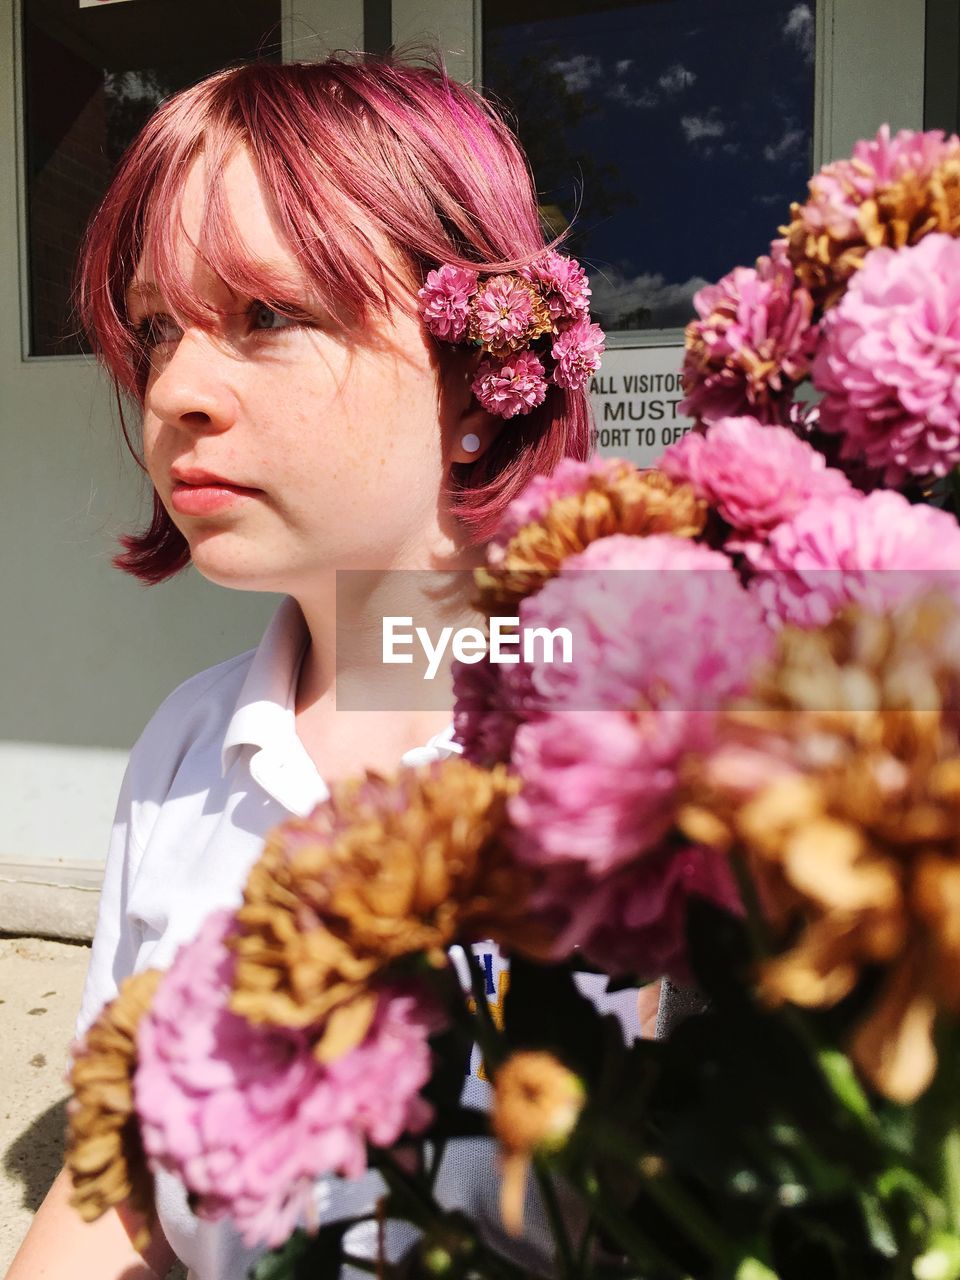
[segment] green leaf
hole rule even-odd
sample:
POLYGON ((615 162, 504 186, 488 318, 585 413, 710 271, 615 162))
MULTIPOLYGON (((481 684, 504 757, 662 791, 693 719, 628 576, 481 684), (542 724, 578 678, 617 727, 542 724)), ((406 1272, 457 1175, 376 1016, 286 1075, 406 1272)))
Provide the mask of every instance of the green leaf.
POLYGON ((960 1242, 955 1235, 942 1234, 932 1240, 928 1249, 914 1261, 912 1271, 915 1280, 956 1280, 960 1275, 960 1242))

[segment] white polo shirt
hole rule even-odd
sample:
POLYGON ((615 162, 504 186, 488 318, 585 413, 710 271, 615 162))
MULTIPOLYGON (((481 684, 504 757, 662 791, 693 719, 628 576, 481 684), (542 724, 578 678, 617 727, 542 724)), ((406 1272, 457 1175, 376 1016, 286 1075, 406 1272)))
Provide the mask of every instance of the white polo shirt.
MULTIPOLYGON (((286 596, 257 647, 199 673, 176 688, 153 715, 132 749, 121 787, 108 850, 97 926, 76 1031, 82 1035, 125 977, 148 967, 167 968, 180 945, 194 937, 211 911, 239 906, 248 872, 260 853, 268 830, 294 815, 305 816, 330 793, 296 731, 294 694, 309 635, 297 600, 286 596)), ((539 1205, 532 1196, 526 1240, 518 1243, 503 1235, 497 1207, 495 1153, 492 1142, 472 1139, 449 1144, 436 1186, 440 1202, 465 1208, 516 1261, 542 1264, 550 1241, 539 1205)), ((202 1223, 189 1211, 183 1186, 163 1172, 157 1179, 157 1212, 169 1242, 196 1280, 241 1280, 260 1251, 247 1252, 229 1222, 202 1223)), ((383 1187, 377 1174, 354 1181, 326 1177, 318 1186, 318 1209, 330 1221, 370 1209, 383 1187)), ((604 995, 605 980, 578 974, 581 985, 600 1005, 615 1011, 633 1035, 639 1033, 634 992, 604 995)), ((416 766, 460 751, 450 726, 400 758, 402 764, 416 766)), ((492 1004, 503 999, 506 965, 492 944, 478 944, 492 1004)), ((487 1107, 490 1092, 476 1050, 463 1094, 466 1106, 487 1107)), ((353 1253, 370 1256, 374 1232, 362 1224, 347 1235, 353 1253)), ((396 1243, 404 1237, 398 1223, 396 1243)))

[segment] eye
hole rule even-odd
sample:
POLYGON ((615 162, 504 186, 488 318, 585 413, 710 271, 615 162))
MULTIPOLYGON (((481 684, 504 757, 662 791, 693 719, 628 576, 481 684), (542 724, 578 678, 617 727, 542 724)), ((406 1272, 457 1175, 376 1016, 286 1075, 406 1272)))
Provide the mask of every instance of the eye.
POLYGON ((256 301, 251 305, 250 312, 252 324, 256 328, 269 331, 297 327, 305 323, 306 318, 293 317, 283 314, 268 304, 263 302, 256 301))
POLYGON ((181 333, 180 328, 170 316, 164 313, 153 313, 146 316, 133 326, 133 332, 144 347, 151 348, 168 341, 178 341, 181 333))

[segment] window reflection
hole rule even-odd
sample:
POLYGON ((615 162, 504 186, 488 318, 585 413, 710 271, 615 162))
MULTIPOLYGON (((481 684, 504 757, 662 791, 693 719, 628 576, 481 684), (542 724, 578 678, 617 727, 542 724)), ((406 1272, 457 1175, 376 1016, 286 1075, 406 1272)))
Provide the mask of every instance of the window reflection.
POLYGON ((514 112, 537 179, 545 219, 557 226, 575 221, 569 248, 590 270, 595 314, 609 331, 681 327, 692 316, 692 295, 705 283, 764 252, 793 199, 802 196, 813 162, 815 0, 645 0, 628 3, 562 0, 484 0, 483 83, 514 112))
POLYGON ((145 0, 80 7, 77 0, 24 0, 24 33, 28 248, 32 355, 72 354, 84 350, 71 309, 70 290, 80 237, 89 216, 103 194, 120 155, 161 101, 173 92, 230 63, 255 59, 280 61, 280 0, 231 0, 229 7, 192 0, 145 0))

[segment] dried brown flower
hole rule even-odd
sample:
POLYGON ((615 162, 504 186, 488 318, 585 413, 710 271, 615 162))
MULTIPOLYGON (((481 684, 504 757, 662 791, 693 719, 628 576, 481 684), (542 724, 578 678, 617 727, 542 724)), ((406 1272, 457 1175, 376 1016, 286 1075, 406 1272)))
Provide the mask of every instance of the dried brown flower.
POLYGON ((937 1065, 932 1033, 937 1012, 960 1016, 960 617, 951 602, 928 599, 882 619, 851 609, 821 631, 785 630, 776 663, 749 704, 725 716, 716 753, 693 769, 681 824, 688 837, 744 853, 782 952, 761 967, 759 991, 772 1002, 791 1001, 810 1007, 830 1006, 853 991, 867 973, 880 976, 878 991, 852 1037, 849 1051, 864 1076, 886 1097, 910 1102, 928 1086, 937 1065))
POLYGON ((527 913, 531 874, 513 860, 500 837, 506 821, 506 800, 519 786, 502 765, 489 771, 454 757, 418 769, 404 768, 392 780, 374 773, 334 786, 330 798, 305 819, 294 819, 274 829, 248 880, 232 946, 238 956, 232 1008, 252 1021, 302 1027, 318 1024, 317 1056, 328 1061, 358 1043, 369 1028, 377 999, 371 983, 391 962, 423 951, 435 965, 445 964, 447 948, 456 941, 490 938, 543 954, 548 943, 527 913))
POLYGON ((555 500, 541 520, 522 527, 507 544, 501 564, 477 568, 474 575, 479 594, 474 604, 489 617, 516 606, 520 600, 538 591, 558 571, 565 559, 580 552, 597 539, 614 534, 648 535, 666 533, 693 539, 703 531, 707 518, 708 504, 697 498, 691 486, 675 482, 658 470, 641 471, 628 462, 590 477, 585 491, 555 500))
POLYGON ((111 1208, 126 1202, 144 1221, 133 1243, 141 1250, 147 1246, 154 1217, 153 1182, 142 1146, 133 1102, 133 1078, 136 1066, 136 1032, 141 1017, 148 1009, 162 975, 158 970, 148 970, 127 979, 87 1032, 75 1055, 69 1078, 74 1095, 68 1105, 66 1163, 75 1190, 71 1202, 84 1221, 94 1221, 111 1208))
POLYGON ((495 1078, 491 1126, 500 1145, 503 1176, 501 1186, 501 1214, 508 1231, 517 1236, 522 1232, 525 1188, 533 1155, 561 1150, 575 1128, 586 1099, 583 1082, 547 1051, 517 1051, 498 1068, 495 1078))
POLYGON ((953 236, 960 234, 960 148, 953 147, 928 178, 922 181, 912 172, 897 180, 879 186, 873 196, 860 203, 853 226, 847 218, 809 217, 804 204, 791 204, 791 222, 779 230, 787 237, 788 253, 800 283, 808 289, 821 307, 830 307, 842 296, 848 280, 862 265, 868 251, 882 245, 897 248, 915 244, 930 232, 943 232, 953 236))

